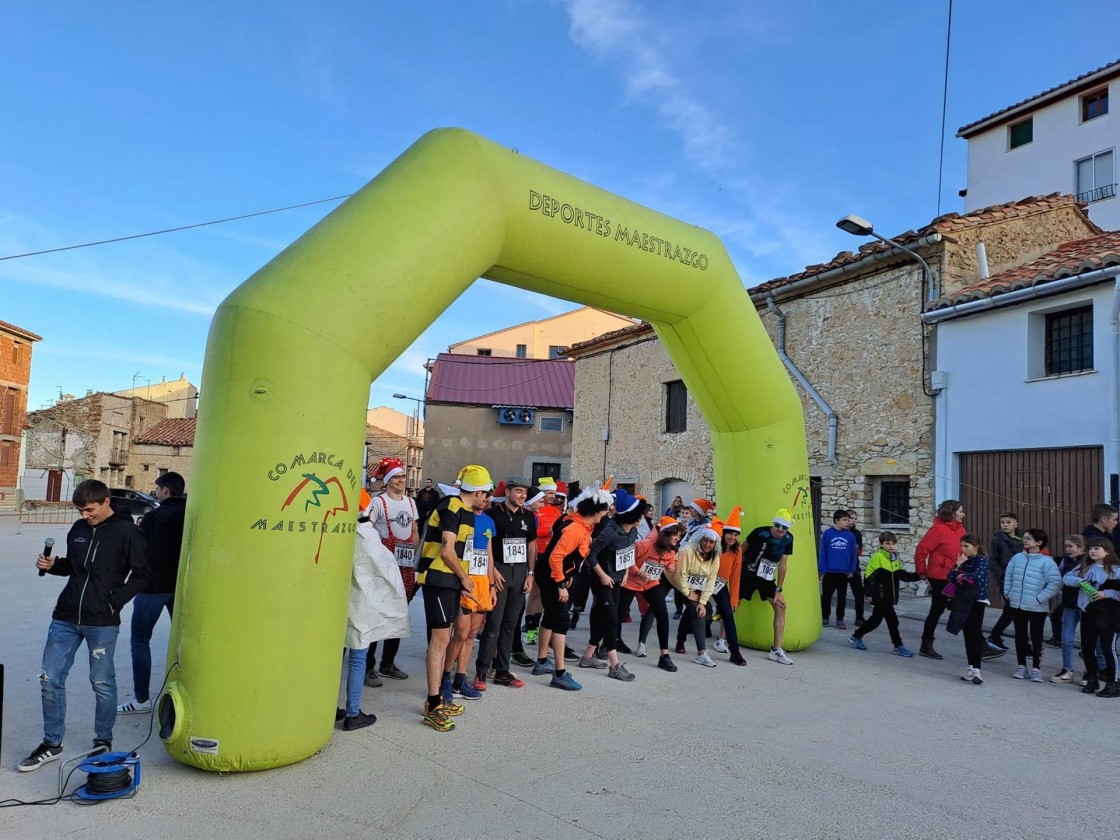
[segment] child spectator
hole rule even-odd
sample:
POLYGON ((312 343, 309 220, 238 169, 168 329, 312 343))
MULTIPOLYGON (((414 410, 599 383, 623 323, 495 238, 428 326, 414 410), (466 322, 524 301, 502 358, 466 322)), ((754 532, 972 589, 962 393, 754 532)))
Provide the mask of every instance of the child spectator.
POLYGON ((981 539, 973 534, 965 534, 961 539, 961 554, 953 568, 948 572, 947 585, 953 586, 953 602, 947 629, 953 635, 963 630, 968 667, 961 679, 976 685, 982 685, 981 665, 986 646, 982 627, 984 614, 989 602, 989 560, 982 554, 981 539))
POLYGON ((1086 684, 1081 692, 1107 698, 1120 697, 1120 692, 1116 680, 1116 657, 1113 648, 1116 630, 1117 612, 1120 612, 1120 566, 1111 540, 1105 537, 1093 537, 1086 541, 1087 551, 1078 569, 1067 573, 1063 580, 1066 584, 1079 586, 1082 590, 1078 597, 1078 606, 1082 610, 1081 627, 1081 649, 1086 668, 1086 684), (1105 661, 1103 672, 1106 683, 1103 691, 1098 682, 1102 674, 1097 658, 1098 644, 1105 661))
POLYGON ((836 629, 846 629, 845 616, 848 581, 858 572, 858 557, 856 551, 856 541, 851 532, 852 521, 846 509, 837 509, 833 515, 834 525, 822 535, 818 560, 818 568, 822 589, 821 601, 823 626, 829 626, 833 593, 837 594, 836 629))
MULTIPOLYGON (((998 593, 1002 593, 1006 568, 1012 557, 1022 551, 1022 538, 1019 532, 1019 518, 1014 512, 1001 513, 999 521, 1000 529, 993 535, 990 545, 989 563, 990 575, 990 583, 998 593)), ((1008 650, 1007 646, 1003 643, 1002 634, 1011 623, 1012 615, 1010 606, 1005 601, 1000 615, 990 632, 988 643, 990 648, 995 652, 1002 653, 1008 650)))
POLYGON ((875 629, 885 620, 896 655, 909 658, 915 655, 904 646, 899 631, 899 622, 894 608, 898 601, 899 581, 918 581, 918 575, 903 569, 897 553, 897 537, 892 532, 883 532, 878 537, 879 549, 871 555, 865 573, 866 580, 863 589, 872 599, 873 611, 871 615, 848 640, 850 644, 860 650, 867 650, 862 638, 875 629))
POLYGON ((1082 612, 1078 606, 1078 596, 1081 591, 1077 584, 1066 584, 1064 580, 1065 576, 1081 567, 1086 551, 1085 539, 1079 535, 1070 535, 1065 538, 1063 546, 1063 556, 1059 564, 1059 572, 1063 579, 1061 621, 1062 669, 1049 681, 1059 684, 1071 682, 1073 677, 1073 652, 1076 631, 1082 612))
POLYGON ((1014 556, 1008 565, 1004 580, 1003 591, 1011 606, 1015 635, 1015 643, 1018 666, 1012 676, 1016 679, 1025 679, 1028 675, 1026 660, 1029 649, 1032 663, 1029 675, 1031 682, 1043 682, 1040 671, 1045 623, 1049 610, 1049 599, 1058 592, 1062 585, 1057 566, 1052 559, 1042 553, 1048 543, 1047 533, 1040 529, 1027 529, 1022 538, 1024 551, 1014 556))

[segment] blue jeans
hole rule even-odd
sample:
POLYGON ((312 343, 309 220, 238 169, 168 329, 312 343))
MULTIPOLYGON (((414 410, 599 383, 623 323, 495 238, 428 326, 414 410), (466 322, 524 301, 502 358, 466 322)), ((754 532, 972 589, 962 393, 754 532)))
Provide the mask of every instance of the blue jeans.
POLYGON ((1062 668, 1069 671, 1073 671, 1074 643, 1076 636, 1076 629, 1081 616, 1081 611, 1074 607, 1067 607, 1062 610, 1061 616, 1062 640, 1062 668))
POLYGON ((139 702, 147 702, 150 698, 151 658, 150 642, 153 630, 165 606, 170 617, 172 613, 174 593, 163 594, 140 594, 134 597, 130 639, 133 673, 134 697, 139 702))
POLYGON ((76 653, 84 639, 89 651, 90 681, 96 697, 95 714, 95 740, 111 740, 116 715, 117 695, 114 664, 115 647, 120 627, 80 625, 53 619, 49 627, 42 663, 41 687, 44 723, 44 740, 52 744, 62 745, 65 731, 66 701, 65 683, 76 653))
POLYGON ((347 717, 354 717, 358 715, 360 710, 360 704, 366 671, 368 648, 360 649, 344 649, 344 659, 349 658, 344 672, 346 679, 346 708, 345 712, 347 717))

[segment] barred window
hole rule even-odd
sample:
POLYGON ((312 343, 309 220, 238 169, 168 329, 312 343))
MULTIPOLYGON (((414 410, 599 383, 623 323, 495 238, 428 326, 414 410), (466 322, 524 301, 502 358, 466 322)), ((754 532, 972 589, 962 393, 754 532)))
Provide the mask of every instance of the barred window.
POLYGON ((1051 376, 1093 369, 1093 307, 1090 305, 1048 314, 1046 316, 1045 359, 1045 376, 1051 376))

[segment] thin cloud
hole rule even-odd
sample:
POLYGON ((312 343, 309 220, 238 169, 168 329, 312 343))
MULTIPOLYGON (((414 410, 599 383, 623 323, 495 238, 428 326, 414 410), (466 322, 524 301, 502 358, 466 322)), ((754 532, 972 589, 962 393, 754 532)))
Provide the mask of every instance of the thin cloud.
POLYGON ((703 102, 698 99, 674 71, 667 52, 640 8, 629 0, 568 0, 566 5, 571 25, 571 37, 576 44, 608 60, 620 60, 624 68, 624 77, 629 94, 636 99, 653 103, 665 124, 681 138, 687 159, 705 168, 718 168, 728 157, 732 136, 730 131, 703 102))

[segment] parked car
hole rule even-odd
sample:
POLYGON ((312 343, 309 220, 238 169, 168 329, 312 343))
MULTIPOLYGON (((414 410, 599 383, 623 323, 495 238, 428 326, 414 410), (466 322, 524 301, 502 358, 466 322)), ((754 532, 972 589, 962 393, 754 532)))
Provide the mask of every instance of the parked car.
POLYGON ((115 512, 123 512, 136 517, 141 517, 158 507, 159 503, 153 496, 130 488, 110 488, 111 500, 111 506, 115 512))

